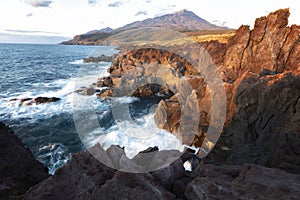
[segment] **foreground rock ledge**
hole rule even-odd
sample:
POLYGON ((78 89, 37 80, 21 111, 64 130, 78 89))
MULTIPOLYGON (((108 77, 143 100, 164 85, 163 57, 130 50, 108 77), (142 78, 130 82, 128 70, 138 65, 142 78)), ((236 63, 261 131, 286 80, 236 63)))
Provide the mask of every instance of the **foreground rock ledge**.
POLYGON ((300 175, 290 174, 280 170, 268 168, 256 165, 227 165, 219 166, 207 164, 199 167, 195 172, 186 174, 168 173, 177 168, 173 164, 164 170, 157 171, 153 173, 147 173, 141 174, 127 173, 113 170, 103 165, 86 152, 82 152, 74 155, 67 165, 60 169, 52 176, 30 189, 23 198, 23 200, 53 200, 62 199, 66 200, 83 199, 134 199, 138 200, 143 199, 147 200, 158 199, 164 200, 167 199, 251 199, 297 199, 300 194, 300 175))

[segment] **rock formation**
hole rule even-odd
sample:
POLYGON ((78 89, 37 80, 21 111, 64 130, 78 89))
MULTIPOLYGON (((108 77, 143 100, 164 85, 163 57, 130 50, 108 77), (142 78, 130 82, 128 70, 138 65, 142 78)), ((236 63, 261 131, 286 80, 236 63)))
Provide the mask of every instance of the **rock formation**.
POLYGON ((208 164, 201 167, 195 174, 195 178, 187 184, 185 192, 186 199, 263 199, 297 199, 300 194, 299 184, 300 182, 300 176, 286 173, 277 169, 271 169, 256 165, 250 165, 246 164, 242 165, 233 165, 217 166, 208 164))
POLYGON ((85 63, 89 63, 93 62, 91 63, 106 62, 111 62, 115 59, 113 58, 116 58, 117 54, 114 54, 110 56, 107 56, 103 54, 98 57, 92 57, 84 58, 83 61, 85 63))
POLYGON ((238 165, 225 165, 219 166, 208 164, 199 166, 194 172, 190 173, 182 171, 182 161, 179 160, 164 169, 150 173, 127 173, 113 170, 107 167, 98 161, 87 152, 83 152, 78 154, 73 155, 70 161, 62 168, 58 170, 55 174, 28 190, 26 194, 21 198, 24 200, 50 200, 63 199, 67 200, 76 199, 160 199, 221 199, 219 198, 231 199, 297 199, 300 194, 300 175, 290 174, 281 170, 268 168, 252 164, 238 165))
MULTIPOLYGON (((211 153, 198 164, 199 160, 195 159, 197 164, 192 172, 183 172, 182 162, 193 160, 193 156, 187 153, 170 165, 155 172, 139 174, 121 172, 112 169, 99 162, 86 151, 73 155, 70 161, 53 175, 47 178, 44 168, 40 166, 20 143, 4 126, 0 127, 4 132, 0 136, 0 157, 1 161, 0 180, 0 197, 15 199, 13 195, 23 193, 29 186, 32 186, 21 199, 41 199, 45 200, 58 199, 187 199, 298 199, 300 195, 300 136, 300 63, 300 27, 295 25, 288 27, 289 9, 282 9, 256 20, 254 29, 250 30, 248 26, 242 26, 226 45, 217 42, 201 43, 205 50, 210 54, 220 73, 225 91, 226 117, 223 133, 211 153), (40 180, 44 180, 34 186, 40 180), (21 173, 14 176, 16 172, 21 173)), ((101 87, 109 87, 99 97, 125 95, 150 96, 162 94, 168 99, 161 101, 156 111, 155 121, 160 128, 164 128, 175 134, 185 143, 190 142, 188 133, 193 131, 191 143, 198 147, 209 146, 210 149, 215 145, 206 141, 208 128, 211 122, 211 89, 206 81, 204 73, 208 68, 198 72, 192 64, 173 52, 151 48, 141 48, 120 55, 109 68, 110 76, 100 79, 97 85, 101 87), (199 117, 199 123, 192 125, 193 129, 180 129, 183 120, 194 120, 194 117, 199 117), (192 111, 199 109, 198 116, 191 116, 192 111)), ((100 151, 99 157, 105 164, 119 168, 132 169, 132 167, 143 168, 132 161, 139 161, 144 155, 161 156, 155 147, 143 151, 131 160, 124 156, 124 149, 117 146, 113 146, 105 151, 100 151)), ((182 52, 199 61, 202 57, 192 52, 182 52)), ((95 146, 90 150, 99 152, 99 146, 95 146)), ((153 160, 149 159, 150 165, 153 160)))
MULTIPOLYGON (((300 130, 299 121, 299 102, 300 42, 300 27, 295 25, 288 27, 289 9, 282 9, 263 17, 257 19, 253 30, 249 30, 249 26, 241 26, 227 44, 221 44, 215 41, 200 44, 210 54, 219 71, 226 94, 226 99, 223 103, 226 108, 226 117, 222 138, 229 138, 219 142, 218 147, 225 149, 226 157, 222 158, 213 157, 214 153, 208 157, 207 161, 220 160, 226 162, 239 164, 246 162, 258 163, 271 167, 279 167, 290 172, 299 172, 300 167, 299 156, 299 134, 300 130)), ((161 101, 156 111, 155 120, 158 126, 175 134, 184 143, 211 149, 215 144, 205 140, 212 116, 211 105, 211 91, 202 72, 198 72, 192 64, 173 52, 152 48, 141 48, 120 55, 108 70, 111 75, 100 80, 98 86, 112 87, 98 96, 114 95, 119 96, 151 96, 162 90, 169 94, 175 93, 171 98, 161 101), (196 117, 199 123, 188 129, 181 127, 184 121, 195 121, 196 117), (162 87, 156 91, 148 83, 156 83, 162 87), (198 116, 190 116, 196 110, 200 111, 198 116), (121 89, 116 89, 118 85, 122 85, 121 89)), ((195 49, 195 51, 183 52, 194 60, 200 60, 199 55, 195 54, 197 47, 191 45, 188 49, 195 49)), ((224 151, 220 154, 224 156, 224 151)), ((217 147, 214 151, 218 151, 217 147)))
POLYGON ((19 103, 19 106, 30 106, 35 104, 36 105, 47 103, 55 102, 61 100, 60 98, 56 97, 39 97, 35 98, 31 98, 15 99, 10 99, 9 102, 10 104, 19 103))
POLYGON ((47 168, 37 161, 31 153, 13 133, 10 128, 0 122, 0 187, 0 199, 17 199, 20 195, 24 193, 32 186, 47 178, 49 176, 47 172, 47 168))

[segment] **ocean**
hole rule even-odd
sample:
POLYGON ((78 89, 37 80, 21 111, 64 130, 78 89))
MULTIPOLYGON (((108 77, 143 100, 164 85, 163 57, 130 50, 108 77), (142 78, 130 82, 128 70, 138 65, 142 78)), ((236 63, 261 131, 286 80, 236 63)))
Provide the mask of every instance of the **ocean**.
POLYGON ((113 115, 111 100, 99 100, 96 95, 84 96, 75 92, 81 87, 89 87, 101 77, 108 75, 106 70, 110 66, 111 62, 90 63, 84 64, 82 59, 91 56, 95 57, 102 54, 111 55, 118 52, 117 47, 105 46, 74 46, 31 44, 0 44, 0 68, 1 72, 0 83, 0 121, 9 125, 15 133, 30 150, 38 160, 48 167, 50 175, 69 160, 72 153, 83 151, 98 143, 102 145, 105 149, 114 144, 124 147, 127 156, 131 158, 139 152, 153 146, 158 146, 160 150, 175 149, 183 151, 183 147, 173 135, 156 127, 153 120, 155 105, 160 101, 156 98, 147 98, 125 97, 115 98, 114 100, 128 107, 133 120, 116 122, 113 115), (62 100, 56 102, 29 106, 20 106, 18 102, 9 102, 13 99, 35 98, 37 97, 57 97, 62 100), (79 116, 85 116, 79 124, 87 124, 96 119, 99 124, 98 128, 85 131, 84 136, 80 135, 74 119, 74 115, 79 116), (96 115, 84 115, 92 112, 96 115), (74 99, 77 103, 74 109, 74 99), (78 100, 80 105, 78 108, 78 100))

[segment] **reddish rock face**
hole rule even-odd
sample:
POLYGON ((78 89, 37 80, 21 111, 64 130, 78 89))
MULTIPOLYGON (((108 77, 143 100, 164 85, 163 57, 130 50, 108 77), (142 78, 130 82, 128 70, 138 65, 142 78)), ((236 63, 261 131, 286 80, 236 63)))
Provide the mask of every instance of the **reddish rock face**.
POLYGON ((272 74, 281 73, 290 70, 298 70, 300 57, 295 54, 299 55, 299 41, 300 27, 295 25, 291 27, 287 27, 289 14, 289 9, 282 9, 270 14, 266 17, 262 17, 255 20, 254 30, 250 30, 248 26, 241 26, 238 30, 235 36, 234 36, 227 42, 226 51, 223 64, 221 65, 220 70, 223 74, 225 79, 229 82, 234 82, 241 78, 242 75, 246 72, 250 72, 258 74, 264 71, 267 71, 272 74))
MULTIPOLYGON (((287 109, 280 111, 281 119, 277 118, 277 104, 288 105, 297 105, 299 93, 294 83, 299 82, 298 75, 300 71, 300 45, 299 41, 300 27, 295 25, 288 27, 289 9, 281 9, 255 21, 254 29, 250 30, 249 26, 241 26, 227 44, 221 44, 215 41, 202 43, 202 47, 210 54, 220 73, 226 93, 226 102, 223 102, 226 107, 226 118, 223 132, 234 136, 227 144, 226 149, 234 148, 236 152, 231 152, 227 162, 237 163, 243 157, 245 162, 256 162, 265 151, 271 153, 265 153, 260 163, 264 165, 278 167, 289 166, 289 171, 295 171, 298 165, 296 157, 298 150, 289 141, 297 141, 300 126, 295 125, 287 126, 276 121, 286 121, 287 125, 291 120, 295 124, 299 124, 298 114, 298 110, 294 108, 293 117, 287 109), (251 157, 254 153, 252 147, 242 149, 246 150, 243 155, 237 148, 243 148, 239 144, 245 144, 256 143, 256 156, 251 157), (280 93, 282 102, 272 103, 280 93), (289 149, 279 150, 282 145, 293 146, 289 149), (261 120, 266 120, 263 128, 257 125, 261 120), (282 157, 283 152, 289 152, 290 158, 282 157), (283 143, 283 137, 294 138, 283 143), (269 104, 274 106, 267 109, 262 109, 262 105, 268 108, 269 104), (273 143, 266 139, 274 136, 273 143), (279 128, 278 123, 287 128, 279 128), (281 161, 276 160, 278 155, 281 161), (286 91, 281 95, 281 90, 286 91), (252 138, 250 143, 248 137, 252 138), (282 84, 286 87, 278 86, 282 84)), ((160 102, 156 111, 155 120, 158 127, 165 129, 176 135, 184 143, 201 147, 201 145, 210 145, 202 142, 208 137, 206 133, 211 121, 211 90, 195 67, 181 57, 173 53, 158 49, 147 48, 131 51, 118 57, 108 70, 111 74, 112 87, 118 84, 128 87, 132 90, 132 85, 147 82, 145 75, 153 75, 167 83, 164 87, 168 87, 176 94, 169 99, 160 102), (167 71, 161 72, 159 68, 144 69, 145 63, 152 65, 165 66, 167 71), (189 127, 183 127, 184 122, 200 121, 199 123, 189 127), (199 113, 198 117, 190 114, 195 110, 199 113)), ((154 94, 152 88, 147 85, 139 89, 134 93, 138 96, 150 96, 154 94)), ((199 55, 195 54, 197 46, 190 45, 189 52, 182 51, 182 55, 188 55, 195 60, 199 60, 199 55)), ((122 89, 122 95, 133 95, 122 89)))
MULTIPOLYGON (((207 50, 219 66, 219 70, 224 81, 224 86, 227 96, 227 115, 225 124, 225 128, 231 125, 233 117, 241 112, 240 108, 246 104, 257 105, 261 104, 261 98, 259 94, 263 92, 262 88, 253 87, 259 82, 268 82, 264 89, 272 86, 275 80, 279 83, 284 76, 275 75, 293 70, 294 76, 290 77, 291 80, 297 82, 296 74, 299 74, 299 42, 300 26, 287 27, 289 13, 288 9, 282 9, 268 15, 268 16, 257 19, 253 30, 250 30, 248 26, 242 26, 237 30, 236 35, 229 40, 223 51, 214 51, 208 47, 207 50), (252 80, 252 84, 244 86, 244 80, 252 80), (237 101, 242 95, 248 102, 237 101), (265 76, 273 77, 271 82, 265 76), (217 58, 223 55, 222 59, 217 58), (257 77, 254 81, 253 77, 257 77)), ((185 90, 180 92, 175 96, 190 96, 195 89, 196 100, 192 103, 182 106, 191 110, 195 110, 195 104, 198 104, 201 109, 200 114, 199 131, 205 132, 205 127, 210 121, 211 112, 209 108, 211 99, 208 88, 199 76, 198 81, 188 81, 193 90, 189 91, 185 90)), ((177 114, 180 109, 175 106, 180 106, 178 99, 173 98, 173 101, 160 103, 155 116, 156 122, 158 126, 166 129, 176 134, 180 126, 180 117, 182 118, 183 113, 177 114), (166 119, 164 123, 162 119, 166 119)), ((274 101, 271 97, 266 97, 266 101, 274 101)), ((295 99, 298 94, 294 94, 295 99)), ((187 133, 179 133, 183 135, 187 133)), ((248 110, 254 112, 254 110, 248 110)))

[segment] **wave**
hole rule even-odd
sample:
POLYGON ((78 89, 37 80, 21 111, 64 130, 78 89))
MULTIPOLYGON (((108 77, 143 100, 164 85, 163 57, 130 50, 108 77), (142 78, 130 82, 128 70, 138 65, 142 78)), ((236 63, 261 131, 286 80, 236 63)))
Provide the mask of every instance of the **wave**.
POLYGON ((40 147, 38 151, 37 159, 46 166, 48 167, 48 173, 53 175, 57 169, 65 165, 69 159, 70 158, 70 154, 67 148, 62 144, 58 143, 53 143, 55 144, 50 144, 43 146, 40 147))
POLYGON ((161 150, 179 150, 181 153, 185 148, 186 146, 181 144, 179 140, 172 134, 164 130, 158 129, 154 122, 154 114, 149 114, 139 119, 139 123, 124 121, 125 122, 120 122, 116 125, 105 131, 101 128, 95 130, 87 135, 86 139, 83 141, 86 147, 89 148, 99 143, 105 149, 109 148, 112 145, 118 145, 125 148, 125 152, 128 158, 132 158, 140 152, 147 149, 147 148, 157 146, 161 150))

